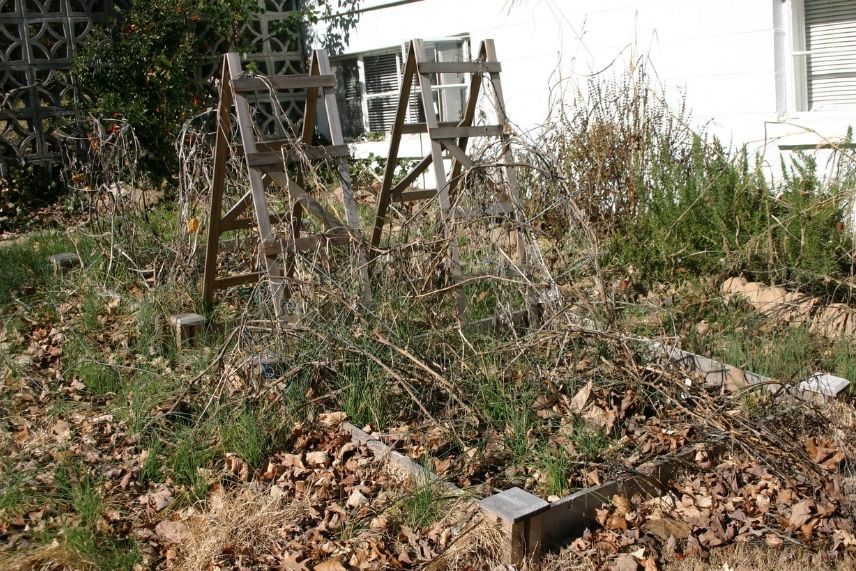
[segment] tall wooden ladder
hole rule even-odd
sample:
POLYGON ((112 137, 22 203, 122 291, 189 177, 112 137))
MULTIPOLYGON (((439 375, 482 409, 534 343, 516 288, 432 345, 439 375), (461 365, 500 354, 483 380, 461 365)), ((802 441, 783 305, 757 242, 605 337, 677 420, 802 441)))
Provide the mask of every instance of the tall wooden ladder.
POLYGON ((204 302, 212 303, 215 290, 267 280, 276 318, 284 322, 294 318, 286 312, 285 301, 290 293, 288 283, 295 271, 295 260, 298 253, 315 251, 333 245, 350 245, 354 254, 350 258, 359 277, 361 300, 366 301, 369 290, 367 265, 362 249, 359 219, 348 169, 349 148, 344 143, 335 94, 336 79, 325 50, 313 51, 308 74, 256 77, 243 72, 238 54, 229 52, 224 58, 219 101, 203 290, 204 302), (279 90, 303 90, 306 98, 301 132, 274 140, 259 140, 255 127, 248 95, 255 93, 275 94, 279 90), (221 237, 226 231, 257 228, 259 268, 240 274, 218 276, 218 258, 221 253, 221 237), (305 171, 310 164, 329 159, 336 159, 346 223, 342 222, 305 189, 305 171), (226 165, 234 145, 242 155, 250 188, 227 212, 223 212, 226 165), (291 203, 290 212, 270 213, 265 189, 273 184, 286 191, 291 203), (332 145, 314 145, 319 96, 327 116, 332 145), (307 214, 317 221, 324 231, 310 236, 305 231, 307 214), (232 144, 233 132, 230 115, 234 111, 240 140, 232 144), (278 223, 290 229, 283 239, 273 230, 278 223), (289 173, 289 165, 296 165, 296 175, 289 173))
POLYGON ((515 263, 524 274, 527 266, 524 235, 520 228, 520 206, 518 180, 515 168, 500 76, 501 65, 497 58, 493 40, 483 40, 475 62, 436 62, 426 57, 426 49, 421 38, 409 42, 395 119, 391 131, 391 138, 382 186, 377 201, 375 219, 371 239, 370 268, 379 252, 379 248, 391 204, 438 199, 443 237, 448 246, 448 271, 459 315, 463 321, 467 320, 466 297, 462 287, 453 287, 462 280, 461 256, 457 242, 450 232, 455 214, 453 210, 455 195, 463 174, 477 166, 468 152, 469 139, 480 137, 498 138, 501 144, 502 170, 506 177, 503 185, 487 180, 496 201, 496 211, 514 221, 515 263), (433 99, 434 78, 441 74, 469 74, 469 86, 462 118, 456 122, 440 121, 433 99), (397 184, 393 184, 403 134, 428 134, 431 152, 423 158, 397 184), (496 122, 490 125, 474 125, 482 88, 489 84, 496 122), (412 89, 416 77, 426 123, 405 123, 412 89), (437 189, 411 189, 412 185, 429 167, 433 167, 437 189), (445 157, 451 158, 450 169, 445 168, 445 157))

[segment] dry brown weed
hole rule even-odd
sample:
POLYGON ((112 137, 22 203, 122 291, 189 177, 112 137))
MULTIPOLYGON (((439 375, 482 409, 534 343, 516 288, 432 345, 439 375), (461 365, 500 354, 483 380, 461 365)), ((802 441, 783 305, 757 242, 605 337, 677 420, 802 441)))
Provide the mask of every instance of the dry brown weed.
POLYGON ((245 487, 241 490, 211 497, 210 510, 189 520, 188 524, 189 534, 180 551, 179 571, 192 571, 205 568, 220 555, 226 552, 238 553, 248 551, 258 554, 273 550, 281 537, 281 530, 284 522, 295 521, 308 507, 302 502, 283 503, 281 498, 269 493, 264 494, 245 487))

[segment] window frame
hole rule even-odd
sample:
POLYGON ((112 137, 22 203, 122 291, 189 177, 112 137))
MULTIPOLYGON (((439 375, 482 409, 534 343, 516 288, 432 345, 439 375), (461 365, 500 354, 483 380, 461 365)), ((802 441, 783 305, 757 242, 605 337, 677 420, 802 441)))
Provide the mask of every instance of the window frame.
MULTIPOLYGON (((400 91, 403 68, 407 55, 408 41, 397 46, 393 46, 360 52, 344 54, 330 59, 334 68, 341 62, 347 62, 356 61, 359 77, 359 93, 361 104, 363 132, 358 136, 362 137, 384 133, 388 130, 376 131, 371 130, 369 111, 369 99, 393 98, 396 106, 400 91), (380 56, 395 54, 397 71, 397 90, 373 93, 368 93, 365 70, 365 58, 380 56)), ((459 90, 465 97, 470 85, 470 74, 463 74, 464 83, 437 83, 432 86, 432 92, 437 94, 435 113, 441 114, 444 104, 445 94, 451 90, 459 90)), ((426 39, 425 44, 429 46, 453 42, 459 44, 464 62, 469 61, 471 57, 471 37, 467 34, 460 35, 426 39)), ((415 115, 413 105, 408 105, 405 120, 410 123, 419 122, 419 117, 415 115)), ((437 74, 438 80, 441 79, 441 74, 437 74)))
POLYGON ((781 0, 784 61, 784 69, 779 71, 785 75, 784 108, 779 112, 780 116, 796 118, 805 117, 835 117, 847 114, 852 114, 855 108, 842 107, 833 109, 811 109, 809 99, 809 87, 808 58, 806 20, 805 0, 781 0))

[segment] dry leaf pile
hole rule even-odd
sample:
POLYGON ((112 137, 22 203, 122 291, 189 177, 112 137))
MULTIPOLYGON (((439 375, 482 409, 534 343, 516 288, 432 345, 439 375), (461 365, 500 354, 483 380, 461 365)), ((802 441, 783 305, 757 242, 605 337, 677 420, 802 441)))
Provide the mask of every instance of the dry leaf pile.
POLYGON ((476 506, 438 493, 435 499, 447 509, 447 516, 422 528, 407 525, 403 509, 413 484, 399 471, 374 457, 368 447, 351 441, 351 437, 332 428, 316 427, 296 430, 290 452, 280 452, 268 459, 260 469, 252 471, 243 460, 233 455, 227 455, 225 468, 233 482, 232 489, 217 486, 210 491, 206 510, 190 508, 174 514, 138 535, 154 548, 167 568, 194 569, 270 568, 300 571, 370 570, 418 568, 432 561, 452 544, 475 516, 476 506))

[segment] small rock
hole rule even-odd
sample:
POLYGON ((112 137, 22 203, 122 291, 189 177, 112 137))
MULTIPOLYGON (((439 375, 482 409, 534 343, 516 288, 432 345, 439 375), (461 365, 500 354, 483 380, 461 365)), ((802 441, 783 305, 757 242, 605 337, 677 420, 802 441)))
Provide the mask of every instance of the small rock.
POLYGON ((696 333, 701 337, 706 336, 710 328, 709 324, 707 320, 701 320, 695 325, 696 333))
POLYGON ((368 503, 369 502, 368 498, 359 491, 355 489, 351 494, 346 503, 347 506, 353 509, 356 509, 368 503))
POLYGON ((309 465, 316 466, 322 466, 326 467, 329 466, 331 461, 330 456, 327 452, 323 451, 316 451, 312 452, 306 452, 306 461, 309 465))

